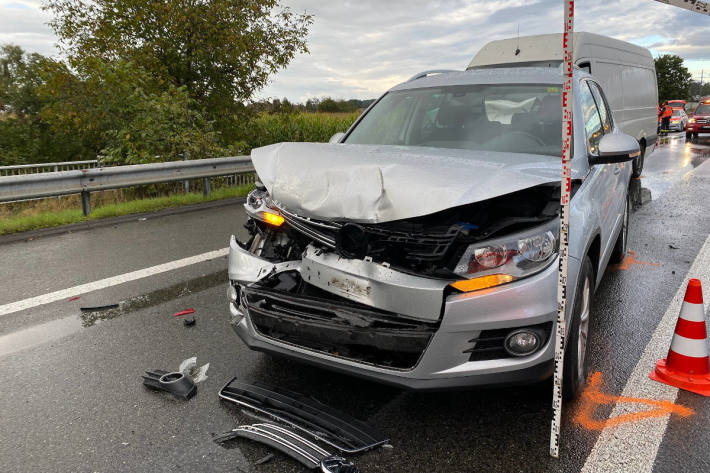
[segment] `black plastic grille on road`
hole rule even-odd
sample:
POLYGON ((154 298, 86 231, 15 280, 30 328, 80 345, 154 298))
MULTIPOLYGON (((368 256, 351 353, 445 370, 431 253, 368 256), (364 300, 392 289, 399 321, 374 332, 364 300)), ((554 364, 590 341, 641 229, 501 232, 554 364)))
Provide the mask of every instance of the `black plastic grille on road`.
POLYGON ((331 446, 343 452, 356 453, 368 450, 382 445, 388 442, 388 438, 381 432, 365 423, 351 416, 304 395, 283 389, 260 384, 251 384, 240 381, 235 377, 220 390, 219 395, 221 399, 235 403, 246 408, 266 415, 331 446))

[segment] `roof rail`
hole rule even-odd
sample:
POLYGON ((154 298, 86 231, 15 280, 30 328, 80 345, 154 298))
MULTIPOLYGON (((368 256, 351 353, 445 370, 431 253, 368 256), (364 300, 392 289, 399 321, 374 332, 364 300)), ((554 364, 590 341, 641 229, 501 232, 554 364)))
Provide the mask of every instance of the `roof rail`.
POLYGON ((443 73, 456 72, 461 72, 457 70, 443 69, 437 69, 435 70, 429 70, 421 72, 417 74, 416 74, 407 80, 406 82, 410 82, 430 75, 443 73))

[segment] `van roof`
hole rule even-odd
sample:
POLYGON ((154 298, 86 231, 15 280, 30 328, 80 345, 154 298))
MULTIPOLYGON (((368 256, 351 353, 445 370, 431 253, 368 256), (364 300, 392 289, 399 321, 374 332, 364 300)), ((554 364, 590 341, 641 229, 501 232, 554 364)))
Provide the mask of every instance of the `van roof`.
MULTIPOLYGON (((483 46, 470 62, 467 69, 525 63, 556 66, 563 60, 562 41, 562 33, 527 36, 493 41, 483 46)), ((611 59, 627 64, 632 64, 649 67, 653 64, 651 52, 646 48, 612 38, 588 32, 574 32, 573 53, 573 59, 575 63, 585 59, 598 58, 611 59)))
MULTIPOLYGON (((515 67, 508 68, 476 69, 463 71, 451 72, 430 75, 399 84, 391 89, 393 91, 432 87, 459 85, 494 84, 562 84, 563 80, 562 68, 530 67, 515 67)), ((582 70, 575 69, 574 76, 591 76, 582 70)))

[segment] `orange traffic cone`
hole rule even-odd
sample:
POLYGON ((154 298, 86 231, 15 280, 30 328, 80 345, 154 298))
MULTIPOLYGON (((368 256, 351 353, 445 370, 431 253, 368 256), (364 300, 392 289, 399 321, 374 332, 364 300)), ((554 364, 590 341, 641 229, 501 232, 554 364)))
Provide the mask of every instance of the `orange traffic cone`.
POLYGON ((703 302, 701 282, 697 279, 690 279, 667 357, 658 361, 655 368, 649 375, 651 379, 682 389, 706 396, 710 396, 710 360, 707 339, 707 334, 703 302))

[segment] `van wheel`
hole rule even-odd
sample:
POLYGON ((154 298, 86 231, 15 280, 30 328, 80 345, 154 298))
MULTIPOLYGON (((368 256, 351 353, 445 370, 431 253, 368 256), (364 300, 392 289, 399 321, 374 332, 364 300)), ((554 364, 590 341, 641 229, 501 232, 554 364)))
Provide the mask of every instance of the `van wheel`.
POLYGON ((565 345, 565 353, 563 375, 563 398, 568 401, 576 399, 580 394, 586 382, 587 372, 587 358, 589 327, 593 282, 593 272, 590 258, 586 255, 579 274, 568 334, 565 345))
POLYGON ((626 256, 630 215, 630 197, 627 192, 627 195, 624 213, 622 220, 622 227, 616 242, 610 258, 610 263, 615 264, 621 263, 626 256))
POLYGON ((639 143, 640 147, 640 154, 632 162, 632 178, 636 178, 640 177, 642 172, 644 163, 646 146, 642 143, 639 143))

